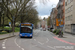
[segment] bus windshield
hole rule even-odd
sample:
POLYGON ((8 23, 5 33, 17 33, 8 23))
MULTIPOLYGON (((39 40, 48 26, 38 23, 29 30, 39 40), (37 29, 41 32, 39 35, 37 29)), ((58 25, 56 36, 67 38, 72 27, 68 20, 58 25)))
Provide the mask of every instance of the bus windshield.
POLYGON ((32 33, 32 26, 21 26, 21 33, 32 33))

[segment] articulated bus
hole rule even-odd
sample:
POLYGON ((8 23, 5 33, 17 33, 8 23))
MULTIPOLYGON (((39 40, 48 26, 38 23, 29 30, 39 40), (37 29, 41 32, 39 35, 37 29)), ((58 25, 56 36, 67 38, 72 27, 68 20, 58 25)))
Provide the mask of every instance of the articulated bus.
POLYGON ((21 23, 20 26, 20 32, 19 36, 22 37, 31 37, 32 39, 33 35, 33 24, 29 23, 21 23))

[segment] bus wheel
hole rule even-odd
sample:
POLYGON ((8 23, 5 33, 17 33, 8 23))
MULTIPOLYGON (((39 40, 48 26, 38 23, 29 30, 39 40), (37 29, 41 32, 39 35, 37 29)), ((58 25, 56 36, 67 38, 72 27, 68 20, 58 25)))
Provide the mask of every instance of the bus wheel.
POLYGON ((34 37, 29 37, 32 38, 34 37))

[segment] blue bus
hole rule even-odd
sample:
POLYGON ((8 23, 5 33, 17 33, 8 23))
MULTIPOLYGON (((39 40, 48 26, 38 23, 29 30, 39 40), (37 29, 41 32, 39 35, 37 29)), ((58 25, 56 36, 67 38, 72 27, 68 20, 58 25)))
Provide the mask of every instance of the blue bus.
POLYGON ((20 32, 19 36, 22 37, 31 37, 32 39, 33 35, 33 24, 29 23, 21 23, 20 26, 20 32))

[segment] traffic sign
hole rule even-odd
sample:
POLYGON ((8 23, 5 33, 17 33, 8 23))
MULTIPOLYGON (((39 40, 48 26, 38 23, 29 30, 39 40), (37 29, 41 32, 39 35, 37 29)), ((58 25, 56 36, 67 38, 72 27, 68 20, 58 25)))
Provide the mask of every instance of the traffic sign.
POLYGON ((9 22, 9 26, 11 23, 12 22, 9 22))
POLYGON ((11 22, 9 22, 9 26, 11 27, 11 22))

